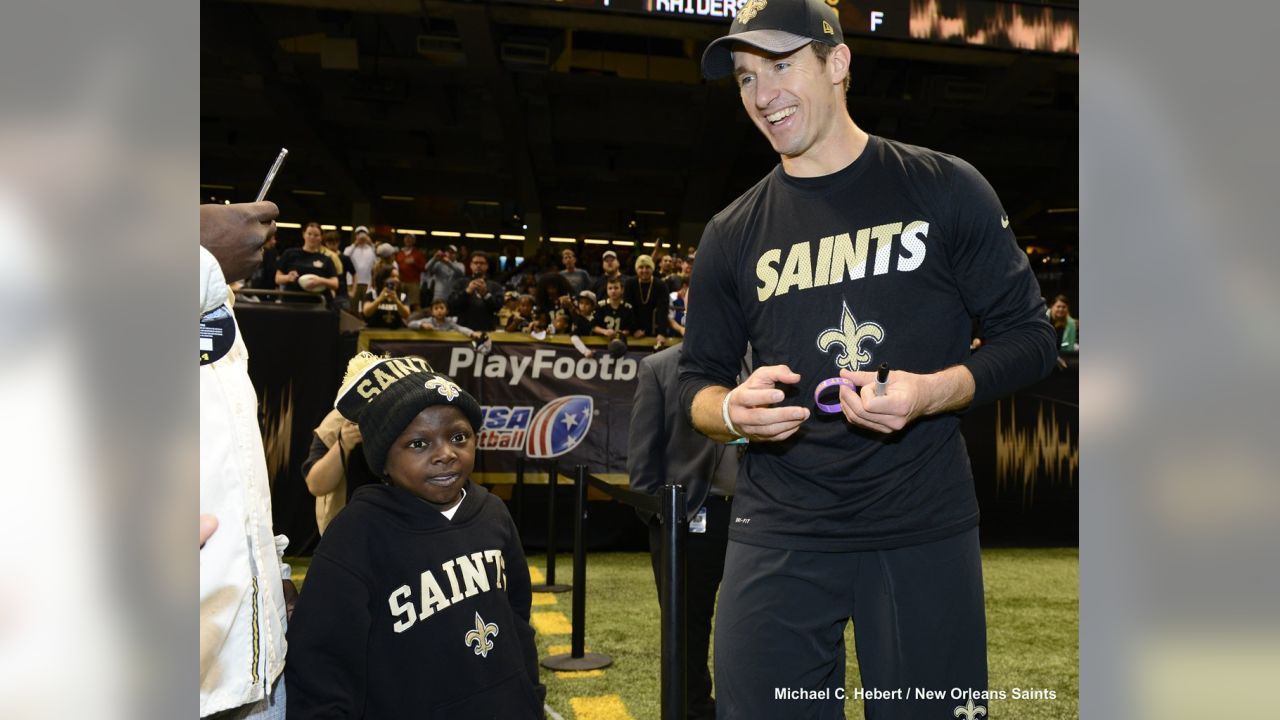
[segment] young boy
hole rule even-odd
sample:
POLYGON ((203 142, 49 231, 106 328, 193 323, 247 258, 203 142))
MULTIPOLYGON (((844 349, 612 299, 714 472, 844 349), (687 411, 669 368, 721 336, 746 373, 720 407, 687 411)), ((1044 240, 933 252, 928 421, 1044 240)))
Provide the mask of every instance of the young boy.
POLYGON ((516 310, 508 319, 505 325, 506 332, 527 332, 534 319, 535 309, 533 296, 529 294, 521 294, 517 299, 516 310))
POLYGON ((504 293, 504 303, 497 313, 498 322, 497 327, 504 330, 513 316, 517 314, 519 294, 513 290, 506 290, 504 293))
POLYGON ((595 328, 597 324, 595 316, 596 298, 594 293, 588 290, 584 290, 578 293, 576 311, 571 318, 571 326, 572 334, 583 337, 595 334, 595 328))
POLYGON ((383 482, 357 489, 346 509, 333 520, 315 553, 288 630, 288 717, 380 718, 403 717, 492 718, 542 718, 545 689, 539 682, 534 632, 529 623, 531 599, 530 580, 518 533, 502 501, 470 481, 482 411, 475 399, 418 357, 380 359, 365 353, 353 360, 336 409, 358 424, 368 466, 383 482))
POLYGON ((457 318, 448 316, 447 302, 443 300, 436 300, 431 303, 430 316, 411 319, 408 323, 408 328, 418 330, 453 331, 466 335, 474 341, 481 341, 485 334, 457 324, 457 318))
POLYGON ((606 329, 613 331, 612 337, 629 334, 633 327, 632 305, 623 300, 623 284, 621 278, 611 278, 606 284, 607 300, 600 309, 598 320, 606 329))

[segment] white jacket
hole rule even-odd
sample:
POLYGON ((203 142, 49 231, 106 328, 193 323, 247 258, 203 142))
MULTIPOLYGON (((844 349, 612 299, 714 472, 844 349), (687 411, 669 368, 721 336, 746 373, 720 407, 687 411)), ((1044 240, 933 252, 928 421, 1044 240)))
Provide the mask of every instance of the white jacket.
MULTIPOLYGON (((288 538, 273 536, 270 489, 257 415, 257 397, 247 372, 248 354, 236 325, 234 345, 224 357, 200 367, 200 512, 216 515, 219 527, 200 552, 200 717, 261 700, 283 670, 286 651, 285 634, 285 608, 281 580, 289 570, 279 562, 288 538)), ((206 249, 200 248, 201 315, 229 303, 230 294, 218 263, 206 249)))

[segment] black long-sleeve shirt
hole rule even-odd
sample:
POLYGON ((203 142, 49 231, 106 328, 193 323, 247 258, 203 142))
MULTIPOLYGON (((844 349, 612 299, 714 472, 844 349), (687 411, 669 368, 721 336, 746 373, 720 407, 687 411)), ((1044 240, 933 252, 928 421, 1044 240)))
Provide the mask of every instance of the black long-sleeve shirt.
POLYGON ((840 551, 905 546, 943 538, 976 525, 978 508, 957 412, 926 417, 887 437, 850 425, 841 414, 819 413, 812 397, 818 383, 843 369, 869 370, 886 361, 891 368, 928 374, 962 363, 975 376, 975 404, 995 399, 1050 373, 1056 350, 1036 280, 992 188, 972 166, 954 157, 872 136, 864 152, 850 166, 825 177, 793 178, 780 166, 710 221, 700 242, 681 366, 681 402, 687 413, 697 392, 710 385, 732 386, 748 339, 753 350, 753 366, 785 364, 802 376, 782 404, 810 407, 811 418, 786 442, 751 444, 739 475, 731 539, 770 547, 840 551), (972 318, 982 320, 986 343, 978 353, 969 352, 972 318))

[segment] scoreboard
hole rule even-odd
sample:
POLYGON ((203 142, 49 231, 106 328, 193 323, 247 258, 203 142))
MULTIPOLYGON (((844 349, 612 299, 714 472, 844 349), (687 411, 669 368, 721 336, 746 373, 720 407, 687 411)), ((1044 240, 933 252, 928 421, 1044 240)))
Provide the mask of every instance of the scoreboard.
MULTIPOLYGON (((1079 55, 1079 11, 1077 6, 985 0, 825 0, 836 9, 846 36, 884 37, 893 39, 974 46, 1065 55, 1079 55)), ((748 0, 507 0, 521 4, 569 8, 726 24, 748 0)))

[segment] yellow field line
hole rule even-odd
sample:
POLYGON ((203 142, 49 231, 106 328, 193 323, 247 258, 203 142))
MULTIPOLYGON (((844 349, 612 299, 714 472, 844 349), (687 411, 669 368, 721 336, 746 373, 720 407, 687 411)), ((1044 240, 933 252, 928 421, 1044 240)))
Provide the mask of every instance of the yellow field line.
POLYGON ((572 633, 572 626, 567 617, 561 612, 532 612, 531 617, 531 623, 538 634, 544 635, 567 635, 572 633))
POLYGON ((619 695, 607 695, 605 696, 579 697, 570 698, 570 702, 576 720, 634 720, 633 716, 629 713, 619 695))

